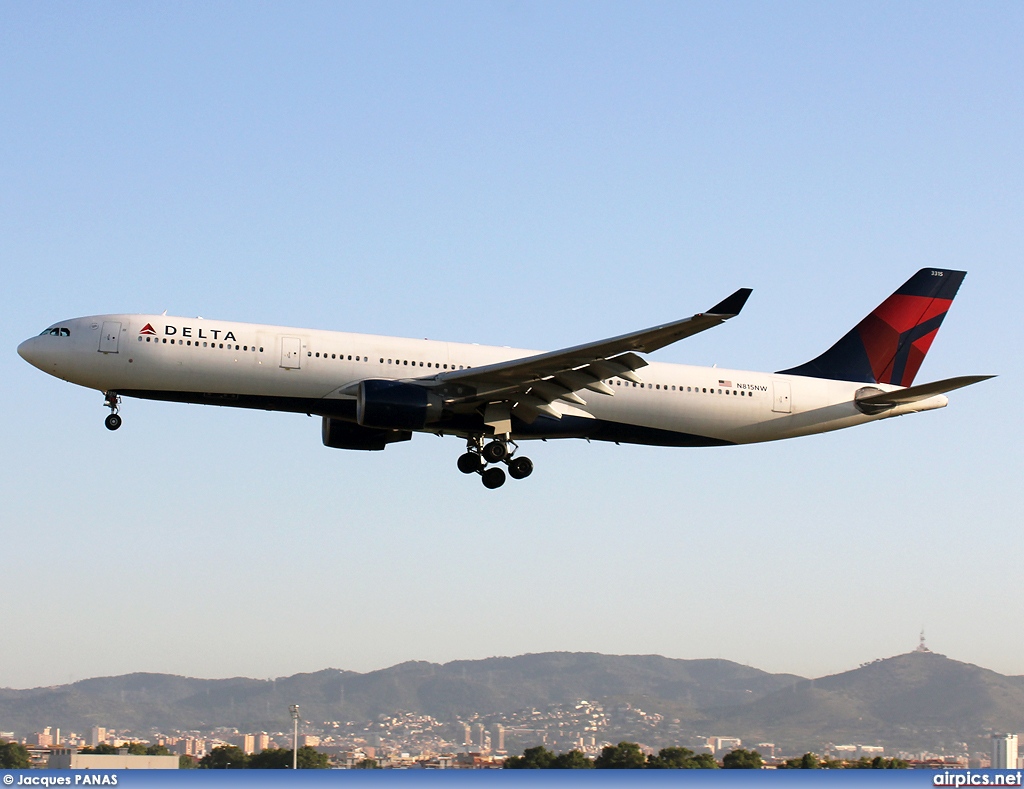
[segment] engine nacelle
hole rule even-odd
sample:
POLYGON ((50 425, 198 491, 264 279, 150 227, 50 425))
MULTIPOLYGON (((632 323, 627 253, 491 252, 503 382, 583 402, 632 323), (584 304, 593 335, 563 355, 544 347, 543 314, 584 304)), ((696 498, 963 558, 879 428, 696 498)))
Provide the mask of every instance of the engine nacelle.
POLYGON ((433 422, 440 420, 442 412, 442 400, 422 386, 390 380, 371 379, 360 381, 357 396, 357 420, 360 425, 367 427, 397 430, 418 430, 433 422))
POLYGON ((410 440, 412 436, 411 431, 379 429, 365 427, 348 422, 327 417, 322 418, 322 441, 325 446, 333 448, 355 450, 366 450, 370 451, 383 450, 387 444, 410 440))

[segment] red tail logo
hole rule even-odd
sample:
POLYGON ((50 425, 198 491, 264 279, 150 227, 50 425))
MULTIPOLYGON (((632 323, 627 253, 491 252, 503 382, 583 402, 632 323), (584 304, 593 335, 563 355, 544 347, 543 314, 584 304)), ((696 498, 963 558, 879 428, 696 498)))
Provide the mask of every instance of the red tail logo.
POLYGON ((847 381, 890 384, 907 387, 911 385, 965 276, 965 272, 952 270, 922 269, 827 351, 809 362, 780 373, 847 381))

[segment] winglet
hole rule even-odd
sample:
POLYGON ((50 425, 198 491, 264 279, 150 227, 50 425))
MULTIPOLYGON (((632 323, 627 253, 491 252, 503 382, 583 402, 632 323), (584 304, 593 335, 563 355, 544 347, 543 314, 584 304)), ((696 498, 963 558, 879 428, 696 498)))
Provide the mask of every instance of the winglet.
POLYGON ((707 311, 705 314, 734 316, 739 314, 746 302, 752 292, 751 288, 740 288, 731 295, 726 298, 707 311))

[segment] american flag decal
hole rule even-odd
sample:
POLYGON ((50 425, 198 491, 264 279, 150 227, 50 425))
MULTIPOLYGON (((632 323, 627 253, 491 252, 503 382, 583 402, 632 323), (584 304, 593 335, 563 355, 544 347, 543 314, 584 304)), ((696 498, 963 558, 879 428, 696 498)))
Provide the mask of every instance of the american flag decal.
POLYGON ((731 381, 719 379, 718 384, 720 386, 725 387, 729 387, 733 386, 731 381))

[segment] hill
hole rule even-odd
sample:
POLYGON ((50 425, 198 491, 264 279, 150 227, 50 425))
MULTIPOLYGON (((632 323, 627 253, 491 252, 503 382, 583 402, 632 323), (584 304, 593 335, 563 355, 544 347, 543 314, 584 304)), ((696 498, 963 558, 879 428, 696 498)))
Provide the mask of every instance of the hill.
POLYGON ((409 662, 366 674, 333 669, 270 680, 239 678, 214 680, 145 673, 85 680, 68 685, 26 690, 0 689, 0 728, 26 734, 50 724, 81 732, 96 724, 137 731, 207 729, 221 726, 253 731, 286 728, 288 704, 299 703, 306 721, 361 721, 402 710, 427 714, 446 722, 474 713, 497 714, 578 701, 629 702, 679 721, 661 737, 678 739, 693 734, 738 736, 748 743, 773 741, 789 752, 820 750, 826 742, 878 744, 910 750, 959 750, 959 742, 982 748, 979 738, 987 731, 1024 732, 1024 677, 1011 677, 929 652, 914 652, 871 663, 847 672, 812 680, 785 674, 772 674, 725 660, 680 660, 651 655, 616 656, 591 653, 547 653, 445 663, 409 662))
POLYGON ((984 731, 1024 732, 1024 677, 1008 677, 974 665, 957 661, 935 653, 917 651, 864 665, 858 669, 814 680, 805 680, 744 705, 713 712, 704 723, 755 742, 766 738, 789 744, 793 750, 820 748, 823 742, 886 743, 895 747, 936 749, 977 738, 984 731))
POLYGON ((31 732, 45 725, 59 725, 80 731, 97 724, 138 730, 207 728, 221 725, 253 730, 281 728, 282 710, 298 702, 307 721, 367 719, 401 709, 429 714, 443 720, 474 712, 498 713, 588 698, 641 699, 673 705, 697 715, 702 708, 731 706, 750 698, 759 698, 801 679, 793 675, 775 675, 725 660, 680 660, 654 656, 614 656, 591 653, 547 653, 440 664, 413 661, 365 674, 331 669, 272 680, 239 679, 209 680, 158 674, 139 674, 84 680, 69 685, 25 690, 0 689, 0 728, 31 732))

